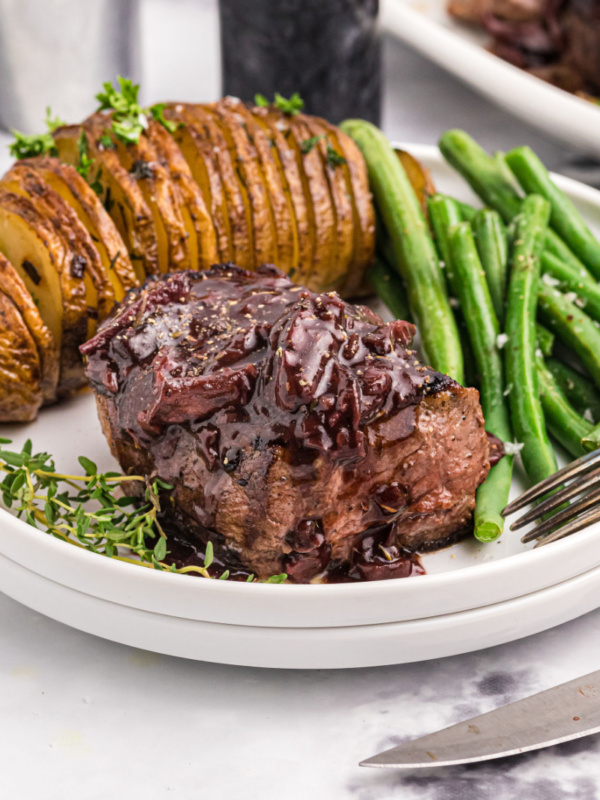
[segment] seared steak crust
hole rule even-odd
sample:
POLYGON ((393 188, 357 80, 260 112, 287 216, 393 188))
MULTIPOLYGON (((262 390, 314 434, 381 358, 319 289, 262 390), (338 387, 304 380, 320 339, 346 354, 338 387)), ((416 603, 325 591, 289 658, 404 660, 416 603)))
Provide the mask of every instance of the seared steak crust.
POLYGON ((190 542, 213 541, 223 562, 248 569, 261 578, 284 571, 302 583, 325 571, 366 579, 398 575, 403 550, 431 549, 453 541, 468 532, 477 488, 489 471, 489 449, 477 393, 421 364, 409 347, 415 328, 402 320, 386 324, 370 309, 345 303, 337 294, 315 294, 294 284, 274 267, 266 266, 251 274, 232 265, 218 265, 205 272, 176 273, 148 280, 144 286, 132 292, 83 351, 88 358, 87 373, 97 397, 101 421, 112 450, 125 472, 157 476, 175 487, 162 502, 164 523, 190 542))

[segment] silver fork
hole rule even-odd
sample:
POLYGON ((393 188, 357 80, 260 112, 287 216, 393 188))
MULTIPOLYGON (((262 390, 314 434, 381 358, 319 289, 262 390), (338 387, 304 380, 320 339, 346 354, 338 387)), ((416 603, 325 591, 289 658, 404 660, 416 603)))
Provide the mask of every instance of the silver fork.
POLYGON ((600 448, 578 459, 522 494, 519 498, 508 504, 502 512, 502 516, 506 517, 552 492, 550 496, 528 511, 511 524, 510 530, 518 530, 558 509, 557 513, 553 514, 527 532, 520 540, 524 543, 537 539, 536 547, 547 544, 570 535, 587 527, 600 519, 600 448), (565 508, 559 508, 568 502, 565 508))

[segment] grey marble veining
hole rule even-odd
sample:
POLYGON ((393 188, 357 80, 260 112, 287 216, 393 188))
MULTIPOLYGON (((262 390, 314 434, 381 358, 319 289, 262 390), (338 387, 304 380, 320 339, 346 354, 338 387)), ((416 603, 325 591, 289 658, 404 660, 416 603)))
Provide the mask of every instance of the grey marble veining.
MULTIPOLYGON (((476 653, 413 665, 346 671, 269 671, 198 663, 137 651, 69 629, 0 596, 0 797, 15 800, 154 800, 161 798, 221 800, 393 800, 596 800, 600 795, 600 740, 597 736, 546 751, 483 765, 434 771, 404 773, 359 769, 357 761, 406 739, 430 732, 600 667, 600 611, 535 637, 476 653)), ((384 126, 390 137, 433 144, 443 129, 458 125, 469 130, 489 148, 506 148, 523 143, 531 144, 552 168, 582 164, 562 147, 505 114, 398 43, 388 39, 385 46, 386 87, 384 126)), ((143 0, 145 100, 164 98, 212 99, 218 95, 215 1, 211 0, 143 0)), ((1 138, 0 169, 8 164, 1 138)))
POLYGON ((403 800, 516 800, 593 800, 600 795, 600 738, 588 738, 545 751, 488 764, 408 773, 369 770, 356 766, 359 760, 377 751, 591 671, 600 665, 600 611, 553 630, 512 644, 452 658, 410 665, 343 671, 275 671, 211 665, 142 652, 76 632, 4 598, 0 598, 0 793, 23 800, 134 798, 246 798, 250 800, 386 800, 399 797, 403 800))

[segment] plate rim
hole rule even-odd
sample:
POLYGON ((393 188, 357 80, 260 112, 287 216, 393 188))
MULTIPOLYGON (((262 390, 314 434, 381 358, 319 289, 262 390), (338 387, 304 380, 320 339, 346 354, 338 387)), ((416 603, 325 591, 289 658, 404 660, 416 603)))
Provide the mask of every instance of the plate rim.
POLYGON ((6 594, 14 600, 62 624, 109 641, 171 656, 248 667, 286 669, 322 669, 359 668, 416 662, 454 656, 504 644, 545 631, 591 612, 600 606, 600 566, 542 590, 488 606, 425 619, 341 628, 324 627, 303 629, 232 625, 168 616, 120 604, 78 591, 38 574, 0 554, 0 575, 17 574, 6 594), (557 615, 546 614, 550 605, 557 615))

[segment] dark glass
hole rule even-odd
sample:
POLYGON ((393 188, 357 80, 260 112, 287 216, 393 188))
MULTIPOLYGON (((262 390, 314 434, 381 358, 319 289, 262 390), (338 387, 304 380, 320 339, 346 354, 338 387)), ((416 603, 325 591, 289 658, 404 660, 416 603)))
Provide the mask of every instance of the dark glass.
POLYGON ((223 93, 251 102, 257 92, 271 99, 276 91, 287 97, 297 91, 304 100, 306 112, 322 116, 335 123, 350 117, 364 118, 379 125, 381 102, 381 42, 377 24, 378 0, 220 0, 221 35, 223 75, 223 93))

